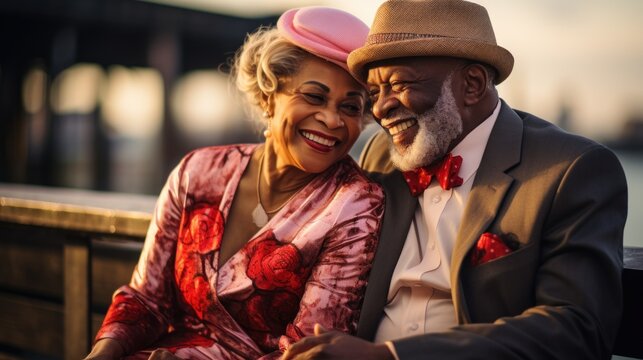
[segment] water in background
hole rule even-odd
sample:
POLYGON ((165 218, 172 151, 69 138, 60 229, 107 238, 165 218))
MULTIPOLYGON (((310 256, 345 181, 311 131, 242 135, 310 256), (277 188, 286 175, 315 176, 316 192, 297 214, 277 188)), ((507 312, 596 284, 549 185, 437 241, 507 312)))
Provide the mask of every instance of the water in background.
POLYGON ((617 154, 621 162, 625 172, 628 185, 628 217, 625 229, 624 242, 624 246, 634 246, 643 247, 643 153, 639 152, 630 152, 618 151, 617 154))

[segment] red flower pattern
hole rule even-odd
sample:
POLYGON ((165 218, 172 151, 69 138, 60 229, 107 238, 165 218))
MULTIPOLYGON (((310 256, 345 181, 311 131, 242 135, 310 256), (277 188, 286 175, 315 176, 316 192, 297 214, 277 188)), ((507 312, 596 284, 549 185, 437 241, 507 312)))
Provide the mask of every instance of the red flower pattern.
POLYGON ((103 324, 96 335, 98 339, 106 334, 111 334, 113 330, 110 329, 112 325, 121 324, 128 324, 130 331, 130 335, 135 337, 138 336, 144 339, 149 333, 148 328, 160 328, 163 326, 156 317, 152 316, 149 311, 139 299, 129 294, 120 293, 115 296, 111 305, 104 319, 103 324))
POLYGON ((277 342, 280 336, 285 333, 287 325, 293 321, 299 310, 299 303, 304 290, 305 283, 310 273, 310 268, 303 266, 301 252, 292 244, 279 242, 270 230, 262 235, 247 246, 249 259, 247 274, 257 291, 243 301, 230 301, 226 303, 226 307, 233 316, 255 342, 266 352, 272 351, 278 346, 277 342))
POLYGON ((198 317, 202 319, 208 307, 212 302, 210 295, 212 292, 211 288, 205 276, 201 274, 196 274, 191 281, 183 281, 180 286, 184 297, 187 303, 191 305, 198 317))
POLYGON ((287 325, 293 321, 299 309, 299 305, 300 297, 290 292, 282 291, 274 291, 268 292, 256 293, 252 295, 242 303, 236 302, 231 302, 225 305, 228 310, 254 341, 258 345, 266 352, 273 351, 277 346, 278 338, 285 333, 287 325))
POLYGON ((129 295, 120 295, 115 297, 112 305, 104 320, 104 324, 108 324, 117 322, 135 325, 145 319, 148 313, 148 312, 144 305, 136 299, 129 295))
POLYGON ((213 258, 214 252, 219 250, 224 227, 223 215, 216 205, 200 203, 184 211, 179 231, 179 243, 176 267, 177 283, 186 302, 193 308, 196 315, 201 319, 212 302, 211 297, 213 292, 205 274, 205 264, 210 263, 213 258))
POLYGON ((216 342, 212 339, 189 331, 176 331, 165 336, 162 340, 162 348, 169 351, 174 352, 182 348, 190 348, 199 346, 204 347, 209 347, 216 342))
POLYGON ((302 258, 298 249, 292 244, 282 244, 275 239, 273 233, 269 231, 264 236, 264 238, 256 239, 249 250, 250 258, 247 271, 248 277, 253 280, 254 286, 260 290, 270 291, 280 289, 301 295, 306 280, 309 274, 309 269, 302 266, 302 258))
POLYGON ((215 206, 208 204, 197 204, 192 209, 184 211, 181 221, 179 236, 180 241, 190 250, 195 250, 202 254, 218 250, 222 239, 224 222, 221 211, 215 206))

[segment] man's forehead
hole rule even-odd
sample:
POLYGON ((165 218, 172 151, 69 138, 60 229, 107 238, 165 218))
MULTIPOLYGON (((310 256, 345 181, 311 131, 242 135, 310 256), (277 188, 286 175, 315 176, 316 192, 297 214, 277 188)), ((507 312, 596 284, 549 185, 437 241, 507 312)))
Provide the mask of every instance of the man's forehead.
POLYGON ((367 81, 369 82, 378 78, 387 78, 394 74, 404 74, 422 76, 436 76, 449 73, 459 66, 470 61, 465 59, 452 57, 426 56, 421 57, 410 57, 394 58, 375 61, 366 66, 368 70, 367 81))
POLYGON ((394 59, 387 59, 374 62, 368 65, 367 79, 369 82, 375 80, 383 80, 389 77, 394 73, 405 72, 414 72, 421 67, 418 62, 409 61, 405 58, 398 58, 394 59))
POLYGON ((428 61, 430 61, 430 57, 404 57, 400 58, 392 58, 380 60, 375 61, 368 64, 367 67, 369 70, 385 67, 403 67, 410 66, 414 67, 428 61))
POLYGON ((451 62, 452 58, 434 57, 406 57, 402 58, 395 58, 376 61, 367 65, 368 71, 367 82, 378 82, 386 79, 395 74, 409 74, 409 75, 438 72, 446 69, 445 65, 451 62))

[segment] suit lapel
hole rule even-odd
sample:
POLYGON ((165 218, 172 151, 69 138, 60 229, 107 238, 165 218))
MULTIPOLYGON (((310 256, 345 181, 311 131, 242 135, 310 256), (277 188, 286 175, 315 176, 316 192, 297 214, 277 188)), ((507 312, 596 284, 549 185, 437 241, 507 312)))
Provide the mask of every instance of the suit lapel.
POLYGON ((412 197, 400 171, 394 171, 386 174, 370 174, 384 187, 386 194, 385 214, 380 234, 378 249, 373 264, 360 317, 357 335, 368 340, 373 338, 381 320, 383 308, 386 305, 391 278, 399 258, 418 203, 416 198, 412 197))
POLYGON ((456 316, 459 324, 470 320, 460 281, 460 272, 466 256, 481 234, 486 231, 494 219, 507 191, 514 179, 505 172, 520 162, 523 128, 522 121, 518 115, 502 101, 501 109, 489 139, 474 181, 462 219, 451 261, 451 280, 456 316))
MULTIPOLYGON (((501 109, 491 134, 475 178, 464 213, 451 261, 451 281, 455 308, 458 322, 469 320, 460 282, 460 271, 464 260, 469 250, 494 219, 507 191, 513 182, 513 178, 506 174, 507 170, 519 163, 521 154, 523 126, 520 117, 502 101, 501 109)), ((382 316, 383 309, 386 304, 391 278, 401 252, 418 203, 416 198, 412 197, 400 172, 392 169, 388 159, 385 173, 370 173, 371 177, 383 185, 386 193, 386 209, 381 231, 378 250, 375 257, 365 296, 358 327, 358 336, 367 339, 373 339, 382 316)), ((379 142, 376 136, 374 148, 383 147, 385 137, 379 136, 379 142)))

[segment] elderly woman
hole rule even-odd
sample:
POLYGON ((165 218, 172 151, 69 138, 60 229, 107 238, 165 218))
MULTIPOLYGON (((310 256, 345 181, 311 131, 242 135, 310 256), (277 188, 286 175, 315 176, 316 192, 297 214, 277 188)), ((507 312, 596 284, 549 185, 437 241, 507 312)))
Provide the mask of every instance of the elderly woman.
POLYGON ((368 31, 367 26, 350 14, 330 8, 308 7, 288 11, 282 15, 275 29, 262 29, 248 37, 236 58, 234 72, 238 86, 263 115, 265 144, 221 146, 199 149, 186 156, 171 174, 160 196, 141 256, 130 283, 117 290, 88 359, 109 359, 129 355, 133 358, 233 359, 276 358, 295 341, 313 333, 314 324, 350 333, 355 331, 361 302, 376 243, 383 206, 383 191, 364 176, 347 153, 358 137, 363 126, 367 97, 364 87, 349 75, 345 62, 348 53, 363 44, 368 31))

